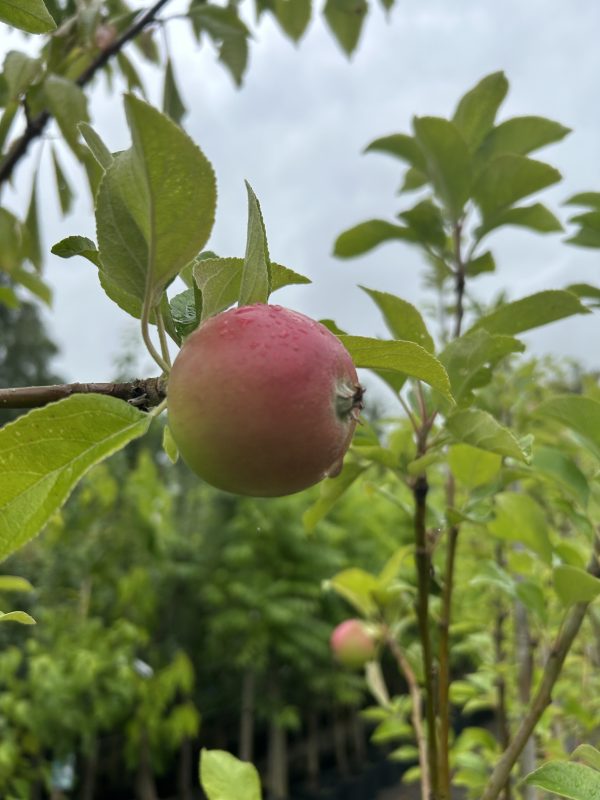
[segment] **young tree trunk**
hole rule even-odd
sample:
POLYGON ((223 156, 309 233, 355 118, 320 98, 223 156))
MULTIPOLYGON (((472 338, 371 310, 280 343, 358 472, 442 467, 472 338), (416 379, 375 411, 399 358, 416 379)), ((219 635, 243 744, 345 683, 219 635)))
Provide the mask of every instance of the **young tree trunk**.
POLYGON ((320 768, 320 748, 319 725, 319 720, 317 712, 312 709, 308 712, 307 723, 306 756, 306 764, 309 789, 315 792, 319 790, 320 768))
POLYGON ((242 685, 240 726, 239 743, 239 759, 250 762, 253 760, 254 740, 255 708, 256 686, 256 674, 249 669, 244 673, 242 685))
POLYGON ((138 770, 136 780, 136 793, 138 800, 159 800, 154 779, 154 775, 152 769, 150 748, 147 734, 144 730, 140 745, 138 770))
POLYGON ((179 800, 193 800, 192 778, 193 768, 193 761, 192 742, 189 738, 185 738, 182 743, 180 749, 178 773, 178 793, 179 800))
MULTIPOLYGON (((515 605, 515 619, 516 649, 518 668, 518 693, 520 702, 525 709, 530 703, 534 667, 533 646, 528 623, 527 612, 523 604, 517 601, 515 605)), ((536 766, 535 735, 531 735, 522 752, 519 762, 521 775, 525 776, 534 770, 536 766)), ((538 795, 535 787, 525 785, 522 789, 523 800, 537 800, 538 795)))
POLYGON ((360 767, 366 761, 367 753, 365 734, 365 728, 364 723, 357 709, 353 709, 351 720, 351 731, 353 748, 353 752, 356 762, 360 767))
POLYGON ((271 800, 288 800, 289 795, 288 780, 287 745, 287 736, 286 731, 275 718, 270 723, 269 733, 268 754, 268 783, 271 800))
POLYGON ((81 800, 94 800, 98 761, 98 746, 96 738, 94 738, 90 752, 85 761, 83 783, 81 793, 81 800))
POLYGON ((346 733, 343 720, 338 709, 334 709, 333 724, 333 734, 334 750, 337 770, 342 777, 347 777, 350 772, 349 762, 346 747, 346 733))

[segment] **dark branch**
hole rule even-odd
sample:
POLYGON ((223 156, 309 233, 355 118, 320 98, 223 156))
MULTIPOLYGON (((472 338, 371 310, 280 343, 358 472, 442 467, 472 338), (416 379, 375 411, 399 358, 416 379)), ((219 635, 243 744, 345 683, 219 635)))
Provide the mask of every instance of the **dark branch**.
POLYGON ((81 383, 15 388, 0 388, 0 408, 20 409, 40 407, 68 397, 74 394, 87 393, 95 393, 114 397, 128 402, 143 410, 159 405, 166 396, 165 383, 159 378, 151 378, 122 383, 81 383))
MULTIPOLYGON (((155 21, 156 14, 171 0, 159 0, 149 9, 119 37, 99 55, 75 81, 82 88, 90 82, 100 69, 130 41, 138 35, 150 24, 155 21)), ((52 115, 46 109, 28 120, 24 133, 14 141, 6 157, 0 166, 0 184, 10 179, 14 169, 20 160, 26 153, 31 143, 42 134, 52 115)))

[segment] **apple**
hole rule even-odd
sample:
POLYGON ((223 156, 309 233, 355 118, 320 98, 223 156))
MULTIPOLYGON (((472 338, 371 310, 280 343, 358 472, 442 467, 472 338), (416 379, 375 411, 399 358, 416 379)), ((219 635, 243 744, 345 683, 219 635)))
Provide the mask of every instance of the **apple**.
POLYGON ((300 491, 339 471, 359 418, 363 393, 350 355, 337 337, 321 324, 300 313, 276 305, 256 304, 225 311, 203 322, 185 341, 173 365, 168 382, 167 397, 169 425, 175 442, 185 462, 201 477, 215 487, 238 494, 254 496, 282 496, 300 491))
POLYGON ((338 625, 333 632, 330 639, 331 649, 338 662, 347 667, 356 669, 363 667, 366 663, 374 658, 376 650, 376 639, 365 623, 358 619, 348 619, 338 625))

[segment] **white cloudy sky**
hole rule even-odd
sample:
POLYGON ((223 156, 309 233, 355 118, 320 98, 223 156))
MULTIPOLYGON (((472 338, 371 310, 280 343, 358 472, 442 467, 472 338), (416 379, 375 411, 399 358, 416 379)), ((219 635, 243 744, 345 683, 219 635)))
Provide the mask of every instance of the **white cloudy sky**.
MULTIPOLYGON (((457 98, 484 75, 502 68, 512 85, 500 117, 539 113, 575 129, 567 139, 539 154, 562 171, 564 182, 544 195, 547 203, 565 219, 560 203, 575 191, 600 188, 600 47, 600 4, 584 0, 565 3, 558 0, 399 0, 388 19, 374 0, 359 49, 348 62, 317 15, 299 46, 294 47, 267 17, 255 28, 250 65, 243 88, 238 91, 208 45, 200 50, 182 21, 170 22, 168 32, 182 94, 190 112, 183 124, 214 164, 220 189, 217 219, 209 247, 222 255, 244 254, 246 200, 243 179, 249 179, 261 201, 273 258, 312 278, 312 286, 284 290, 273 299, 316 317, 331 317, 351 332, 367 335, 384 334, 383 326, 358 284, 396 293, 417 304, 423 302, 423 266, 417 253, 401 244, 389 244, 358 260, 340 261, 331 257, 334 239, 341 230, 370 217, 392 218, 405 202, 395 195, 402 172, 400 163, 380 155, 361 156, 361 150, 373 137, 409 129, 412 114, 451 114, 457 98)), ((104 297, 91 264, 78 260, 62 261, 49 255, 46 275, 54 290, 54 305, 46 320, 63 353, 55 366, 70 380, 109 380, 124 341, 136 342, 138 328, 104 297)), ((508 228, 493 239, 499 273, 478 279, 476 290, 483 298, 506 286, 513 297, 578 281, 597 283, 600 252, 580 250, 561 243, 562 235, 542 236, 508 228)), ((576 356, 597 367, 598 316, 589 316, 547 327, 527 337, 534 350, 576 356)), ((43 161, 41 181, 47 247, 65 235, 94 233, 91 203, 80 172, 72 173, 82 188, 74 213, 61 220, 48 165, 43 161)), ((120 102, 97 85, 92 102, 93 125, 114 150, 129 146, 120 102)), ((19 209, 25 204, 33 158, 17 172, 11 203, 19 209)), ((158 101, 161 91, 159 73, 145 72, 152 100, 158 101)), ((3 50, 16 46, 14 38, 0 40, 3 50)), ((143 359, 140 370, 156 371, 143 359)), ((183 4, 173 0, 169 15, 183 4)), ((251 7, 242 5, 252 23, 251 7)))

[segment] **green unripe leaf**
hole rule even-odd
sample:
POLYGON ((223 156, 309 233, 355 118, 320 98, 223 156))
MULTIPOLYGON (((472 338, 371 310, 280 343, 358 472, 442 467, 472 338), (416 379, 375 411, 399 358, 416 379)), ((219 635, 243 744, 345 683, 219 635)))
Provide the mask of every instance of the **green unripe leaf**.
POLYGON ((483 329, 491 333, 512 335, 536 328, 576 314, 586 314, 590 313, 575 295, 567 291, 555 290, 547 290, 504 305, 487 315, 480 318, 472 327, 468 333, 483 329))
POLYGON ((446 421, 446 428, 456 440, 466 443, 484 450, 525 462, 529 461, 529 455, 510 430, 501 425, 487 412, 480 409, 471 408, 456 411, 449 416, 446 421))
POLYGON ((585 602, 590 602, 596 598, 600 593, 600 579, 589 574, 586 570, 570 565, 559 565, 553 571, 553 577, 554 587, 561 602, 566 606, 576 603, 585 602))
POLYGON ((447 373, 441 363, 421 346, 412 342, 399 340, 387 341, 372 338, 355 336, 339 336, 340 339, 351 355, 356 366, 369 369, 389 371, 420 379, 431 386, 452 402, 453 400, 447 373))
POLYGON ((62 506, 79 480, 90 468, 147 431, 152 418, 120 400, 97 395, 74 395, 66 399, 32 411, 0 429, 0 559, 6 557, 38 533, 56 511, 62 506))
POLYGON ((48 33, 56 29, 56 24, 42 0, 0 0, 0 21, 31 33, 48 33))
POLYGON ((262 796, 258 772, 252 764, 241 761, 225 751, 202 749, 200 760, 200 782, 209 800, 261 800, 262 796))
POLYGON ((267 303, 271 289, 271 264, 269 254, 265 227, 259 202, 249 183, 246 182, 248 197, 248 222, 246 250, 239 296, 239 306, 257 303, 267 303))
POLYGON ((439 198, 454 223, 462 216, 464 206, 471 194, 472 170, 470 153, 464 138, 455 124, 442 118, 432 117, 414 118, 413 124, 416 139, 424 154, 427 174, 432 183, 439 198))
POLYGON ((382 220, 374 219, 359 224, 339 235, 334 246, 334 255, 343 258, 352 257, 366 253, 384 242, 396 239, 414 242, 416 238, 414 232, 407 227, 398 225, 382 220))
POLYGON ((571 800, 600 800, 600 773, 590 767, 572 762, 554 761, 543 765, 526 777, 523 783, 571 800))
POLYGON ((524 545, 541 557, 545 563, 550 564, 552 556, 552 550, 548 533, 548 524, 543 510, 530 496, 515 492, 507 492, 495 496, 496 516, 494 520, 488 524, 488 528, 492 534, 505 541, 517 541, 524 545))
POLYGON ((476 149, 492 127, 499 107, 507 94, 509 84, 503 72, 497 72, 485 77, 461 99, 453 116, 453 121, 462 134, 471 149, 476 149))

